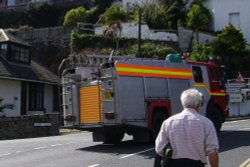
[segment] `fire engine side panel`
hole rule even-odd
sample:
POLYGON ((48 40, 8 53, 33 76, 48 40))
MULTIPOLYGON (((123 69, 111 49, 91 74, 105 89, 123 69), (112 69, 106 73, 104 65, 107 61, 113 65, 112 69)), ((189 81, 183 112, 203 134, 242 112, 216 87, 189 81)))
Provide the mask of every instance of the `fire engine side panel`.
POLYGON ((184 79, 169 79, 169 88, 171 100, 172 112, 173 115, 178 113, 182 111, 183 108, 180 100, 180 96, 183 91, 191 87, 192 87, 191 82, 190 80, 184 79))
POLYGON ((118 95, 117 99, 120 101, 116 103, 120 105, 118 106, 117 107, 117 111, 120 116, 120 118, 128 124, 140 126, 144 127, 146 126, 145 115, 145 99, 143 83, 143 77, 123 76, 118 76, 117 80, 118 88, 117 86, 118 95))
POLYGON ((121 120, 126 120, 128 125, 129 124, 137 125, 142 127, 146 127, 146 102, 145 104, 147 98, 157 98, 161 99, 166 98, 173 98, 177 103, 173 101, 173 106, 176 111, 180 112, 181 106, 179 98, 181 93, 184 89, 191 88, 190 80, 192 76, 186 78, 190 79, 181 79, 182 81, 165 76, 163 75, 170 73, 178 78, 183 76, 187 73, 191 72, 190 66, 185 63, 172 63, 165 61, 149 60, 125 60, 116 62, 116 67, 119 66, 119 72, 117 76, 117 81, 118 89, 116 94, 116 98, 120 102, 116 101, 116 104, 120 104, 116 108, 121 120), (160 75, 163 74, 162 76, 154 76, 155 72, 159 72, 160 75), (121 74, 120 71, 126 72, 121 74), (165 70, 168 72, 162 71, 160 70, 165 70), (152 74, 152 76, 149 75, 152 74))
POLYGON ((169 92, 167 79, 163 78, 156 78, 150 77, 146 77, 144 78, 145 90, 145 97, 148 98, 155 98, 164 99, 169 98, 169 92))

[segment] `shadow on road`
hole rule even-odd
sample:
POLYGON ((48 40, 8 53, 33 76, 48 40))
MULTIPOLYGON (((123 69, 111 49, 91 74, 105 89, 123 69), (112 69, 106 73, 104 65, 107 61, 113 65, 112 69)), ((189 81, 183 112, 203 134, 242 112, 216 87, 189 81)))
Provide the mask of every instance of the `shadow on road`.
POLYGON ((225 132, 221 132, 218 137, 219 139, 220 148, 220 152, 223 152, 237 148, 246 146, 250 146, 250 131, 223 131, 225 132))
POLYGON ((150 149, 154 147, 154 144, 144 143, 140 143, 130 140, 128 141, 124 141, 118 144, 112 145, 114 144, 101 144, 83 148, 77 149, 81 151, 95 152, 102 153, 106 153, 110 154, 117 155, 131 154, 138 153, 138 155, 144 156, 148 158, 148 159, 153 158, 154 158, 154 149, 151 149, 153 150, 143 152, 143 150, 145 150, 150 149))

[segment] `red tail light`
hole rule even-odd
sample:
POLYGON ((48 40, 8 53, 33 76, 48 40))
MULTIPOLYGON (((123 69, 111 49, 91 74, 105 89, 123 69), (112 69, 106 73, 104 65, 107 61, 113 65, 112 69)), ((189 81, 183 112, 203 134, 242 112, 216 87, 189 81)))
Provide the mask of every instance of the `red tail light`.
POLYGON ((71 115, 66 115, 68 116, 65 116, 64 120, 66 121, 70 121, 71 122, 76 120, 75 116, 71 115))
POLYGON ((108 119, 114 119, 115 118, 115 114, 113 113, 105 113, 105 118, 108 119))

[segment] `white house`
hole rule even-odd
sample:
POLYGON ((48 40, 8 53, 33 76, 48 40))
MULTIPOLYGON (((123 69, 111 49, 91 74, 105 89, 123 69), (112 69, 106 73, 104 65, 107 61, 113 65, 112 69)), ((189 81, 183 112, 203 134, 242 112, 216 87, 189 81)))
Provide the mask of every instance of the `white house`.
POLYGON ((250 24, 249 13, 250 1, 248 0, 206 0, 205 2, 204 0, 204 5, 209 9, 212 16, 212 19, 211 30, 217 31, 221 31, 228 23, 230 23, 243 32, 244 36, 244 37, 247 41, 248 44, 250 44, 250 24))
MULTIPOLYGON (((250 24, 249 13, 250 1, 248 0, 205 0, 204 2, 204 6, 209 9, 210 12, 212 16, 212 21, 210 26, 210 30, 215 31, 220 31, 229 23, 230 23, 242 31, 247 42, 250 46, 250 24)), ((122 0, 123 9, 124 8, 129 7, 133 5, 134 4, 143 4, 152 3, 156 1, 154 0, 122 0)), ((192 1, 193 0, 189 0, 191 4, 192 1)))
POLYGON ((1 102, 0 106, 7 104, 13 104, 15 108, 11 109, 4 109, 4 111, 0 113, 0 115, 11 116, 30 115, 48 113, 58 112, 59 108, 58 101, 58 89, 57 85, 58 81, 58 77, 44 67, 35 62, 31 58, 31 46, 25 42, 15 38, 10 34, 6 32, 2 29, 0 29, 0 96, 3 100, 1 102))

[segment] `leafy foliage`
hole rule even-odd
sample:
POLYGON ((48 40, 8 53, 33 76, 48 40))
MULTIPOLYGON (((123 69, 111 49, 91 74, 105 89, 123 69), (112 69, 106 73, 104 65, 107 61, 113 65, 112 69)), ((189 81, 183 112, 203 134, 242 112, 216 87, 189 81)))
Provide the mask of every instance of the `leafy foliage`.
POLYGON ((88 12, 84 7, 80 6, 80 7, 73 9, 72 9, 65 14, 67 15, 65 15, 63 24, 64 26, 73 27, 77 25, 77 22, 85 22, 88 15, 88 12))
MULTIPOLYGON (((141 49, 141 56, 144 57, 150 58, 165 59, 165 58, 169 53, 173 53, 177 51, 173 51, 175 50, 171 48, 163 45, 157 44, 155 44, 151 42, 144 42, 143 44, 142 42, 141 49)), ((133 55, 137 55, 137 51, 138 45, 133 45, 131 49, 133 55)))
POLYGON ((190 28, 194 29, 198 29, 203 30, 207 29, 208 26, 210 22, 210 15, 209 11, 205 8, 204 9, 203 5, 193 4, 187 15, 187 24, 190 28))
POLYGON ((124 21, 126 17, 126 15, 124 11, 122 10, 121 9, 118 5, 114 5, 112 6, 105 11, 103 15, 103 20, 105 24, 110 24, 114 22, 124 21))
POLYGON ((217 39, 213 44, 214 50, 215 50, 215 54, 219 56, 223 64, 224 64, 228 67, 230 67, 230 69, 228 72, 231 76, 235 73, 243 67, 241 66, 246 66, 245 63, 250 61, 249 60, 249 52, 246 48, 246 41, 244 38, 243 34, 240 30, 235 28, 232 24, 229 23, 222 31, 222 32, 218 34, 217 39))
MULTIPOLYGON (((71 48, 72 52, 87 52, 89 51, 96 54, 100 53, 105 54, 110 54, 111 50, 117 49, 116 52, 119 55, 132 55, 136 56, 138 48, 137 39, 133 38, 122 38, 116 39, 112 38, 108 38, 104 36, 99 36, 83 34, 80 34, 76 32, 72 32, 71 35, 71 48), (119 49, 115 48, 117 40, 119 40, 119 49)), ((175 52, 175 50, 174 49, 163 44, 156 44, 152 41, 142 40, 141 49, 141 55, 144 57, 153 57, 161 59, 164 59, 167 54, 175 52)))
POLYGON ((193 32, 196 32, 196 43, 199 44, 199 30, 203 30, 207 29, 210 22, 210 14, 208 10, 208 9, 205 8, 201 2, 201 1, 197 0, 199 1, 194 1, 191 6, 191 9, 188 11, 187 16, 187 26, 193 29, 193 32))
POLYGON ((143 14, 146 24, 152 29, 176 29, 177 27, 177 23, 180 22, 184 21, 185 15, 185 2, 184 4, 182 0, 173 0, 173 2, 172 3, 168 3, 164 2, 153 3, 145 7, 144 14, 143 14))
POLYGON ((114 0, 95 0, 95 2, 96 6, 89 11, 89 14, 87 20, 88 23, 94 23, 98 22, 98 21, 100 18, 101 14, 103 14, 104 13, 106 9, 110 7, 113 1, 114 0))
MULTIPOLYGON (((198 61, 202 61, 206 62, 208 61, 210 56, 214 56, 214 50, 212 46, 210 45, 205 45, 197 44, 193 46, 192 50, 192 54, 190 55, 189 60, 198 61)), ((217 59, 217 57, 214 58, 217 59)))
POLYGON ((242 32, 234 27, 233 25, 229 23, 222 31, 219 35, 218 33, 218 40, 216 41, 214 46, 217 54, 222 56, 226 56, 243 55, 244 53, 244 52, 246 45, 246 40, 245 40, 242 32))

